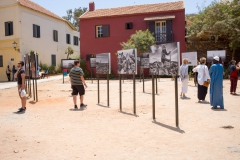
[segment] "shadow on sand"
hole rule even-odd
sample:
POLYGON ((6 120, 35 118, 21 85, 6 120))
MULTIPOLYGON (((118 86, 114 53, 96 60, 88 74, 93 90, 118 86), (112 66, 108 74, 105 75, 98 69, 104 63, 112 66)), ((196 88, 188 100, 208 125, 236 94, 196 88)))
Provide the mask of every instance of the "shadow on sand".
POLYGON ((140 116, 134 114, 125 112, 123 111, 119 111, 119 113, 120 113, 131 116, 138 117, 140 116))
POLYGON ((158 122, 155 120, 151 122, 153 122, 153 123, 160 126, 171 130, 182 134, 186 132, 185 131, 180 129, 179 127, 173 127, 162 123, 158 122))
POLYGON ((111 108, 108 106, 102 105, 100 104, 96 104, 99 106, 105 108, 111 108))
POLYGON ((211 108, 213 111, 228 111, 226 109, 216 108, 217 109, 211 108))
POLYGON ((78 109, 69 109, 69 111, 75 111, 73 112, 82 111, 86 110, 86 108, 80 108, 78 109))

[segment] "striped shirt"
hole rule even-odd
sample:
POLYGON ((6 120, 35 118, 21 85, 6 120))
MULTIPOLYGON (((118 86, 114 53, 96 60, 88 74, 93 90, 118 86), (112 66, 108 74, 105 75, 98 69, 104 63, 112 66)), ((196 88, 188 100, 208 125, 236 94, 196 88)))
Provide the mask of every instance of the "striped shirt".
POLYGON ((81 76, 85 75, 84 74, 82 69, 78 67, 75 67, 71 69, 69 76, 70 76, 72 80, 70 81, 72 81, 72 85, 83 85, 82 81, 80 77, 81 76))

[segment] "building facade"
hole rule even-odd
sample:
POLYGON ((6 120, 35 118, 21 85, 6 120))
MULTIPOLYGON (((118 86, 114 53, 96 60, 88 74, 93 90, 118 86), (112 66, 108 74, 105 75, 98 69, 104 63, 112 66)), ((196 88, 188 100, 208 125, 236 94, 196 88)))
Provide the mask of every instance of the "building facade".
POLYGON ((0 3, 0 81, 6 81, 7 77, 5 71, 9 64, 11 69, 13 65, 17 65, 18 61, 23 59, 23 56, 28 53, 32 50, 38 52, 39 56, 39 62, 43 64, 47 64, 49 66, 54 64, 57 68, 61 63, 61 59, 66 59, 67 55, 65 53, 66 47, 71 46, 74 51, 74 56, 78 56, 80 53, 79 32, 76 31, 74 27, 65 20, 58 16, 35 3, 31 1, 27 0, 1 0, 0 3), (14 49, 12 43, 17 42, 17 46, 16 50, 14 49))
POLYGON ((126 42, 130 37, 133 34, 138 30, 144 30, 149 29, 154 35, 156 39, 156 44, 166 43, 173 42, 180 42, 180 47, 181 53, 185 51, 185 12, 184 3, 181 1, 178 2, 162 3, 131 6, 115 8, 105 9, 101 9, 95 10, 95 6, 94 2, 89 2, 89 11, 84 14, 80 17, 80 32, 81 42, 80 46, 81 58, 85 59, 87 54, 107 53, 111 53, 112 68, 114 73, 117 74, 117 58, 115 53, 122 48, 120 44, 122 42, 126 42))

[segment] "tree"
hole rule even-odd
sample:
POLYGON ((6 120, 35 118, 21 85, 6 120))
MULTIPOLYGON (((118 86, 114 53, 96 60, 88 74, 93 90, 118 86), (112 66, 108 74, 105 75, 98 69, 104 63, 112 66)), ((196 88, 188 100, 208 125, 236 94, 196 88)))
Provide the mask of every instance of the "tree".
POLYGON ((154 45, 156 43, 155 38, 152 33, 148 30, 143 31, 141 30, 137 30, 135 34, 131 35, 130 39, 126 42, 123 42, 119 44, 124 48, 122 49, 132 49, 137 48, 138 52, 138 53, 142 53, 150 51, 149 50, 150 46, 154 45))
POLYGON ((191 17, 191 23, 187 28, 187 37, 191 38, 194 37, 200 37, 207 33, 208 35, 213 36, 217 38, 219 37, 223 37, 228 43, 230 48, 233 50, 232 59, 234 59, 235 54, 235 50, 240 47, 240 1, 238 0, 233 0, 231 1, 227 0, 223 0, 219 2, 215 0, 207 7, 202 8, 199 8, 199 13, 193 17, 191 17))
POLYGON ((65 54, 67 54, 67 59, 68 59, 70 58, 68 57, 74 53, 74 51, 70 45, 67 49, 66 48, 65 54))
POLYGON ((76 27, 79 32, 79 17, 88 10, 86 7, 81 8, 81 7, 78 8, 73 9, 75 10, 70 9, 66 11, 67 15, 62 17, 63 18, 67 20, 69 22, 75 27, 76 27))

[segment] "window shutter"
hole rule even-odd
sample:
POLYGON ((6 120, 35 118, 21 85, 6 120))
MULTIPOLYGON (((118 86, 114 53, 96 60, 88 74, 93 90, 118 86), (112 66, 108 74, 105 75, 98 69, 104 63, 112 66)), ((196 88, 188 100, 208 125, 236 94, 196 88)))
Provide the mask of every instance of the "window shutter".
POLYGON ((40 38, 40 26, 37 26, 37 38, 40 38))
POLYGON ((53 30, 53 41, 56 41, 55 34, 55 30, 53 30))
POLYGON ((56 66, 56 55, 51 55, 52 63, 53 66, 56 66))
POLYGON ((73 45, 76 45, 75 36, 73 36, 73 45))
POLYGON ((56 42, 58 42, 58 31, 55 31, 56 35, 56 42))
POLYGON ((33 37, 36 37, 36 27, 33 23, 33 37))
POLYGON ((149 24, 149 28, 150 32, 155 34, 155 21, 150 21, 149 24))
POLYGON ((9 33, 8 22, 5 22, 5 36, 9 36, 9 33))
POLYGON ((103 25, 102 27, 103 33, 103 37, 109 37, 109 25, 103 25))
POLYGON ((0 56, 0 67, 3 67, 3 56, 0 56))
POLYGON ((66 42, 68 45, 68 34, 66 34, 66 42))
POLYGON ((13 35, 13 22, 10 22, 10 35, 13 35))
POLYGON ((167 31, 167 34, 171 34, 172 32, 172 20, 168 20, 166 21, 166 25, 167 29, 166 27, 167 31))

